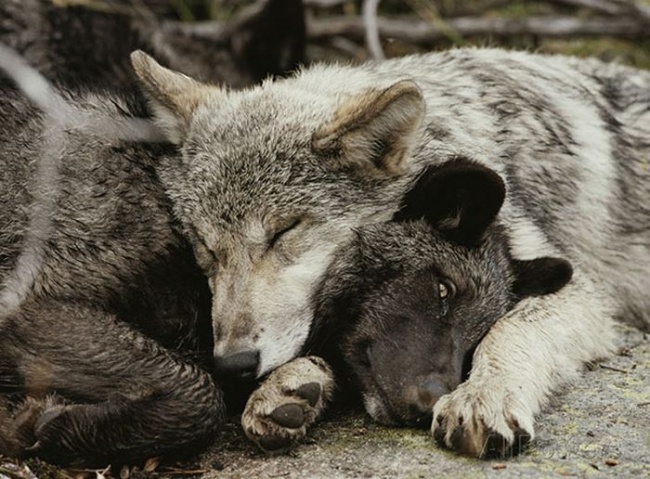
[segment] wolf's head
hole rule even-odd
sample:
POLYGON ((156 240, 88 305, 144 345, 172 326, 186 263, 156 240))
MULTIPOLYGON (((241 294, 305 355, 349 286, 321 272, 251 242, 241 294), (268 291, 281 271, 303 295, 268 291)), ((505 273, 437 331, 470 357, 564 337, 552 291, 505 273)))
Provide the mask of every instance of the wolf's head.
POLYGON ((313 297, 335 249, 352 238, 353 227, 391 219, 408 181, 410 151, 425 109, 420 91, 411 81, 401 81, 384 88, 347 95, 326 95, 306 89, 297 89, 291 80, 268 83, 256 88, 235 93, 202 83, 164 68, 142 52, 135 52, 131 58, 138 78, 151 99, 158 123, 183 152, 177 162, 161 165, 160 174, 178 217, 195 249, 197 261, 207 274, 213 295, 214 354, 216 370, 240 376, 258 377, 298 355, 309 333, 313 318, 313 297))
POLYGON ((563 259, 546 257, 525 261, 515 259, 510 255, 507 236, 495 217, 504 199, 505 189, 499 176, 487 168, 463 159, 457 159, 427 169, 406 197, 404 207, 392 222, 359 228, 352 243, 341 249, 327 272, 316 311, 316 327, 324 332, 317 334, 317 340, 335 348, 335 357, 342 357, 362 393, 367 410, 377 421, 388 424, 403 423, 430 425, 433 405, 440 396, 451 391, 466 378, 470 371, 473 352, 488 330, 524 296, 552 293, 568 283, 572 272, 570 264, 563 259))

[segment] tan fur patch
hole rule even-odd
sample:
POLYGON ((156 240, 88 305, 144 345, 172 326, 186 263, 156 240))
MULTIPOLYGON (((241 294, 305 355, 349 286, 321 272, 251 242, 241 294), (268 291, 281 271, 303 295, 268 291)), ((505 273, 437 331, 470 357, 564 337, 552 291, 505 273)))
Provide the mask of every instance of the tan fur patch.
POLYGON ((409 148, 412 137, 424 115, 424 101, 417 85, 409 80, 403 80, 383 90, 370 90, 354 97, 342 105, 336 113, 333 121, 314 134, 312 138, 312 147, 314 152, 324 154, 340 153, 344 158, 342 166, 360 165, 366 170, 378 170, 388 174, 400 174, 404 158, 409 148))

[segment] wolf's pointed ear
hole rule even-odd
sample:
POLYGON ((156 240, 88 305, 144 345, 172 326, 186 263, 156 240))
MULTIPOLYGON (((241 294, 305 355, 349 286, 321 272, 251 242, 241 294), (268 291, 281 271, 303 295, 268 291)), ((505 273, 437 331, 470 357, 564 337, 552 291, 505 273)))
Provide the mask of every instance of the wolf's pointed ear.
POLYGON ((347 101, 337 112, 332 122, 315 132, 312 138, 312 147, 315 153, 328 156, 342 168, 360 168, 365 172, 393 175, 402 173, 405 158, 413 142, 413 138, 424 116, 424 101, 420 90, 414 82, 405 79, 383 90, 374 90, 357 95, 347 101))
POLYGON ((424 170, 408 193, 404 196, 400 210, 396 213, 394 220, 401 221, 424 218, 447 238, 456 243, 469 246, 479 241, 488 226, 493 222, 503 203, 505 196, 505 184, 496 172, 476 162, 461 158, 456 158, 439 165, 431 166, 424 170))
POLYGON ((150 99, 157 124, 166 134, 171 142, 177 144, 182 142, 186 135, 192 115, 197 106, 209 95, 221 91, 216 87, 207 85, 197 81, 183 74, 163 67, 143 51, 138 50, 131 53, 131 62, 140 84, 150 99))
POLYGON ((515 282, 513 287, 513 291, 519 298, 544 295, 556 292, 566 285, 572 277, 573 269, 571 265, 568 261, 561 258, 549 257, 541 257, 531 260, 514 260, 513 265, 515 276, 515 282))

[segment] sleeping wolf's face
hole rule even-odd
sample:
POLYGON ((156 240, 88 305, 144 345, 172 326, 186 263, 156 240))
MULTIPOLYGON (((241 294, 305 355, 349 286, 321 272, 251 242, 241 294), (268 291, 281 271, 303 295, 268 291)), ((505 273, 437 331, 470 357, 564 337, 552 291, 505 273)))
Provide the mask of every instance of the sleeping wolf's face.
POLYGON ((333 250, 350 240, 354 226, 386 221, 394 214, 407 181, 403 161, 410 146, 406 143, 416 130, 424 110, 418 88, 405 81, 385 90, 368 92, 348 100, 294 92, 281 82, 237 93, 226 92, 164 69, 141 52, 133 55, 135 69, 169 138, 181 145, 182 161, 161 165, 160 173, 175 211, 195 249, 197 261, 207 275, 213 295, 214 354, 216 371, 240 377, 257 377, 298 356, 313 324, 313 294, 331 260, 333 250))

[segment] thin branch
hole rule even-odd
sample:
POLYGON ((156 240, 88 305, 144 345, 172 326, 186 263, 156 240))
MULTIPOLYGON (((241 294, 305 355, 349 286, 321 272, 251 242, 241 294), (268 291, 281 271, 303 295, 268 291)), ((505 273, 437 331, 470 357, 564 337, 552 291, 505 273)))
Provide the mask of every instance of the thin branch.
MULTIPOLYGON (((582 19, 569 16, 537 16, 526 18, 514 19, 459 17, 447 20, 447 24, 463 37, 487 35, 495 37, 507 37, 515 35, 534 35, 548 37, 578 37, 593 36, 650 37, 650 29, 634 18, 595 17, 582 19)), ((448 37, 446 32, 427 22, 410 19, 391 19, 379 17, 378 21, 379 33, 382 38, 394 38, 418 44, 427 44, 448 37)), ((334 36, 341 35, 362 42, 365 35, 365 28, 361 18, 337 16, 320 19, 309 19, 307 25, 308 37, 312 40, 320 40, 334 36)))
POLYGON ((551 0, 555 3, 563 4, 575 7, 586 8, 602 13, 610 15, 624 15, 630 11, 620 4, 623 2, 607 0, 551 0))
POLYGON ((365 27, 365 36, 368 49, 372 57, 377 60, 381 60, 385 59, 385 55, 383 51, 379 37, 377 11, 380 0, 364 0, 362 6, 362 17, 365 27))
POLYGON ((595 11, 615 16, 633 16, 647 24, 650 24, 650 5, 636 0, 552 0, 556 3, 560 3, 578 7, 588 8, 595 11))
POLYGON ((325 8, 329 8, 341 5, 348 0, 303 0, 303 4, 308 7, 325 8))

